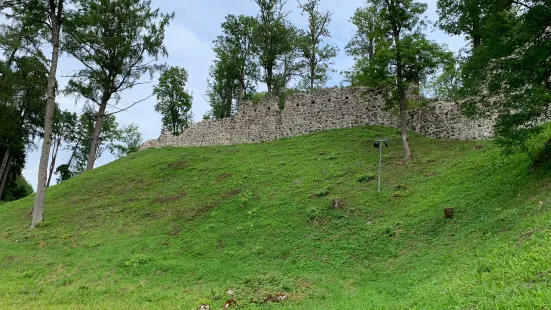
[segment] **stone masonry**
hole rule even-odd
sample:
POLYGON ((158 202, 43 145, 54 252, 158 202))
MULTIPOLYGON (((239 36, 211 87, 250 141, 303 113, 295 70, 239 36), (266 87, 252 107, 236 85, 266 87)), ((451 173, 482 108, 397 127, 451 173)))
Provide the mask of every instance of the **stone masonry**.
MULTIPOLYGON (((277 99, 269 98, 257 104, 250 102, 243 102, 235 116, 223 119, 202 121, 185 130, 181 135, 175 136, 168 132, 163 133, 159 139, 149 140, 142 145, 141 149, 156 147, 174 147, 224 145, 255 143, 296 136, 318 131, 367 125, 376 125, 397 127, 398 121, 397 116, 384 109, 384 103, 381 92, 369 92, 364 87, 338 88, 321 89, 312 95, 306 94, 296 94, 287 97, 284 109, 280 110, 277 99)), ((463 140, 492 138, 493 120, 472 120, 462 115, 458 104, 447 102, 432 102, 422 108, 409 111, 409 129, 432 138, 463 140)))

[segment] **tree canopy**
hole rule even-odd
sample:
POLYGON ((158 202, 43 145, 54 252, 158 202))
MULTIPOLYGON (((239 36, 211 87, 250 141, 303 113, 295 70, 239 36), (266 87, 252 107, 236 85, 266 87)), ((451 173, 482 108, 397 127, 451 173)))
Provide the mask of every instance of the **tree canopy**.
POLYGON ((188 79, 188 72, 183 68, 175 67, 171 67, 162 73, 157 86, 155 86, 153 92, 156 96, 158 101, 155 106, 155 110, 162 115, 162 124, 164 130, 168 130, 175 135, 181 134, 183 130, 189 126, 192 117, 191 110, 193 97, 188 92, 185 87, 188 79))
POLYGON ((460 93, 465 100, 465 109, 468 114, 486 117, 497 114, 495 133, 498 142, 508 151, 520 150, 530 152, 535 158, 542 152, 546 152, 551 138, 547 132, 539 148, 531 150, 528 146, 533 138, 544 132, 542 122, 550 120, 551 90, 551 12, 551 7, 548 1, 540 0, 516 2, 509 7, 498 1, 492 2, 488 9, 491 13, 485 17, 484 32, 489 34, 468 58, 462 70, 463 86, 460 93))
POLYGON ((399 109, 401 127, 404 149, 404 158, 406 162, 412 155, 408 141, 407 130, 407 91, 417 88, 446 64, 454 56, 442 46, 427 39, 425 34, 421 32, 425 24, 421 17, 427 9, 426 4, 410 0, 369 0, 365 7, 357 9, 351 21, 357 28, 357 32, 347 47, 347 53, 353 56, 356 62, 352 70, 346 74, 352 85, 361 85, 384 91, 387 107, 399 109))

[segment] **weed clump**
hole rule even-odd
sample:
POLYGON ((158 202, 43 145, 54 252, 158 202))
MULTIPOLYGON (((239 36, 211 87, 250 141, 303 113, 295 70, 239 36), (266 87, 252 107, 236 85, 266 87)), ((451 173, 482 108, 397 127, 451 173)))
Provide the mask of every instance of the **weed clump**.
POLYGON ((367 183, 371 181, 376 179, 376 175, 374 174, 362 174, 357 176, 357 182, 360 183, 367 183))

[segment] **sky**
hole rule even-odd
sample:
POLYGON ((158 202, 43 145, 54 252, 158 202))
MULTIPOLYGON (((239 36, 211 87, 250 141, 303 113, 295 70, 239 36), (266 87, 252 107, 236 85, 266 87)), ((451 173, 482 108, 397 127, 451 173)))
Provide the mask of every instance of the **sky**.
MULTIPOLYGON (((204 98, 206 90, 209 67, 214 60, 213 41, 221 32, 221 24, 227 14, 257 16, 257 7, 253 0, 152 0, 152 6, 160 8, 161 12, 175 12, 175 17, 165 32, 165 44, 170 55, 158 62, 185 68, 189 74, 187 88, 193 95, 193 103, 192 110, 198 122, 210 107, 204 98)), ((329 28, 331 35, 325 42, 339 48, 339 53, 332 66, 337 72, 330 77, 327 87, 338 86, 342 80, 341 72, 350 68, 353 63, 353 59, 345 54, 344 48, 356 32, 349 20, 356 8, 363 6, 366 0, 321 0, 321 8, 333 12, 332 22, 329 28)), ((153 110, 157 100, 152 97, 117 115, 117 122, 121 125, 138 124, 144 141, 159 138, 161 127, 161 116, 153 110)), ((145 81, 151 82, 121 93, 121 99, 118 103, 117 107, 125 107, 151 95, 153 88, 157 82, 158 75, 151 80, 146 76, 145 81)), ((452 37, 430 26, 425 32, 430 39, 448 46, 450 50, 457 51, 466 45, 464 39, 459 37, 452 37)), ((64 54, 59 60, 58 75, 60 87, 64 87, 68 80, 67 76, 82 67, 78 61, 64 54)), ((36 188, 41 146, 28 154, 26 167, 23 172, 24 177, 36 188)), ((291 22, 299 28, 306 28, 306 18, 300 14, 297 0, 288 0, 286 7, 291 22)), ((80 112, 84 103, 71 97, 58 96, 57 100, 62 108, 75 112, 80 112)), ((427 0, 428 8, 425 18, 429 25, 437 20, 436 0, 427 0)), ((95 167, 101 166, 116 159, 107 152, 95 162, 95 167)), ((56 162, 56 166, 67 162, 70 156, 68 152, 60 151, 56 162)))

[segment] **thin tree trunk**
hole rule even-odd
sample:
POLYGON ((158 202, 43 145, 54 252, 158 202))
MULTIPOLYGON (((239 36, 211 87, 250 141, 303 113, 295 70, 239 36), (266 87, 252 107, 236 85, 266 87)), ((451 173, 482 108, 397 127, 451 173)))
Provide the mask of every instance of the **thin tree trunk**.
POLYGON ((316 65, 315 61, 316 57, 315 50, 315 38, 312 38, 312 46, 310 64, 310 93, 312 94, 314 91, 315 75, 316 65))
POLYGON ((474 49, 477 49, 481 44, 482 39, 481 36, 477 35, 474 35, 473 40, 473 45, 474 49))
POLYGON ((395 42, 396 58, 396 63, 397 85, 399 98, 400 118, 400 126, 401 132, 404 151, 404 161, 408 161, 412 156, 411 150, 409 144, 407 129, 407 114, 406 91, 404 85, 402 70, 402 59, 400 47, 400 43, 399 32, 395 29, 393 32, 395 42))
POLYGON ((4 154, 4 155, 1 166, 0 167, 0 177, 1 179, 3 175, 7 165, 9 156, 10 154, 9 149, 7 149, 4 154))
POLYGON ((50 164, 49 177, 48 175, 47 187, 49 187, 54 170, 56 161, 57 154, 62 141, 60 138, 54 146, 54 149, 52 157, 52 160, 50 164))
POLYGON ((242 99, 244 98, 244 80, 242 76, 242 80, 238 83, 240 84, 239 89, 239 93, 237 103, 238 108, 240 104, 242 99))
POLYGON ((59 56, 60 42, 61 21, 63 8, 63 0, 58 0, 57 11, 54 0, 50 0, 50 16, 52 37, 51 41, 52 45, 52 54, 50 70, 48 75, 47 96, 44 131, 44 137, 39 168, 37 189, 33 211, 33 217, 30 229, 32 229, 39 223, 43 221, 44 217, 43 215, 44 211, 45 196, 47 177, 47 171, 52 140, 53 117, 55 106, 55 100, 56 76, 59 56))
MULTIPOLYGON (((481 21, 476 19, 473 21, 472 28, 473 26, 471 34, 473 42, 473 49, 476 49, 481 45, 482 37, 480 33, 480 28, 481 21)), ((478 10, 477 13, 479 13, 478 10)))
POLYGON ((79 146, 79 142, 78 140, 74 148, 73 147, 73 151, 69 160, 67 164, 69 166, 70 166, 72 161, 75 156, 77 150, 79 146))
POLYGON ((313 94, 314 90, 315 71, 315 67, 312 67, 311 73, 310 86, 310 93, 313 94))
POLYGON ((12 159, 11 156, 7 161, 7 165, 5 169, 4 173, 1 178, 0 185, 0 199, 1 199, 7 180, 7 179, 9 172, 12 159))
POLYGON ((90 150, 88 157, 87 167, 86 171, 89 171, 93 169, 99 143, 99 138, 100 138, 103 121, 104 116, 106 109, 107 103, 109 99, 107 94, 104 93, 102 97, 102 101, 100 105, 100 108, 98 112, 91 143, 90 150))
POLYGON ((409 142, 407 130, 407 110, 406 103, 404 99, 399 99, 401 100, 400 107, 400 127, 401 131, 404 150, 404 159, 406 162, 410 159, 412 158, 412 153, 409 144, 409 142))
POLYGON ((268 68, 267 71, 267 76, 266 81, 268 94, 272 94, 273 74, 273 70, 272 68, 268 68))

